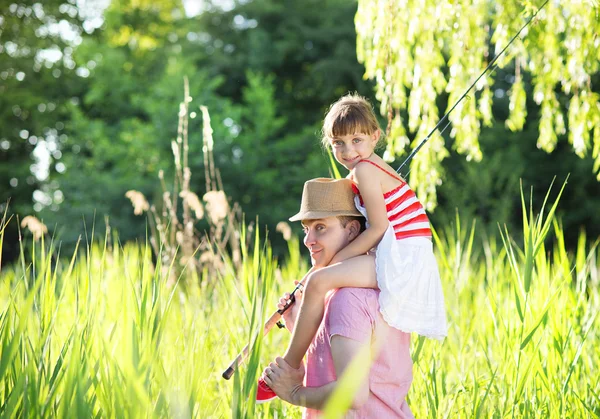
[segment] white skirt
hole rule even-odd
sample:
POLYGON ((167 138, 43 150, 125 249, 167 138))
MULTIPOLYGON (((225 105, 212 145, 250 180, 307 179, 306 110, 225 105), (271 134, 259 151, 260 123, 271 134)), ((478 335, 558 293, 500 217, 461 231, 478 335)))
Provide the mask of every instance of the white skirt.
POLYGON ((380 310, 384 319, 390 326, 405 332, 414 332, 426 337, 441 340, 447 335, 447 324, 443 292, 437 264, 433 251, 433 243, 426 237, 416 237, 397 240, 392 226, 390 225, 376 249, 376 274, 379 287, 381 291, 379 296, 380 310))

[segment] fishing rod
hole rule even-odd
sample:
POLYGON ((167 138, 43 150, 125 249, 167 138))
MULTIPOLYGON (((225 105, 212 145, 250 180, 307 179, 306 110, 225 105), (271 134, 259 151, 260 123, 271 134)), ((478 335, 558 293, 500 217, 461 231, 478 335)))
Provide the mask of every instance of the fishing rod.
MULTIPOLYGON (((444 132, 451 123, 448 119, 449 115, 468 94, 476 84, 489 70, 497 67, 496 61, 503 55, 506 50, 537 15, 542 8, 550 1, 546 0, 543 4, 529 19, 498 55, 497 54, 484 70, 452 107, 440 120, 432 130, 418 146, 414 149, 397 170, 398 173, 413 157, 432 136, 442 123, 446 122, 444 128, 440 131, 440 135, 444 132)), ((280 329, 285 327, 280 321, 282 316, 295 302, 295 294, 299 289, 301 293, 304 287, 301 281, 290 294, 290 298, 284 307, 274 312, 265 323, 263 327, 263 336, 267 334, 276 324, 280 329)), ((229 380, 236 370, 239 365, 244 361, 248 354, 250 347, 250 342, 242 350, 230 364, 228 368, 221 374, 223 378, 229 380)), ((406 175, 411 172, 409 170, 406 175)))
MULTIPOLYGON (((282 316, 295 302, 295 293, 298 291, 302 292, 304 287, 301 281, 296 286, 290 294, 290 296, 285 306, 281 309, 279 309, 273 313, 265 323, 263 327, 263 336, 265 335, 276 325, 280 328, 285 328, 285 327, 280 320, 282 316)), ((250 342, 240 352, 230 364, 228 368, 222 373, 222 377, 227 380, 229 380, 236 370, 239 365, 244 361, 248 354, 250 347, 250 342)), ((254 342, 255 338, 251 341, 254 342)))
POLYGON ((519 36, 522 32, 545 6, 550 0, 546 0, 513 37, 500 53, 496 55, 484 70, 458 100, 454 104, 449 111, 445 114, 431 131, 409 155, 399 167, 396 172, 406 179, 410 171, 410 165, 407 173, 403 175, 401 171, 404 166, 411 161, 414 156, 432 136, 440 126, 447 120, 446 124, 439 134, 441 135, 451 123, 448 119, 449 115, 469 93, 477 83, 490 69, 494 70, 497 66, 496 62, 504 53, 507 49, 519 36))

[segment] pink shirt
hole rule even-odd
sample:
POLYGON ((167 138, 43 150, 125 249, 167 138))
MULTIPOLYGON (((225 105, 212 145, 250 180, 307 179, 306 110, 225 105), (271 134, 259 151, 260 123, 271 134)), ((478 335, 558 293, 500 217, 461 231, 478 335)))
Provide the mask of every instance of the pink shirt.
MULTIPOLYGON (((383 341, 378 355, 372 364, 369 375, 370 394, 367 402, 361 409, 348 411, 346 418, 414 418, 405 400, 412 381, 412 361, 410 355, 410 335, 389 326, 379 313, 378 290, 354 288, 342 288, 329 294, 326 302, 324 319, 307 353, 305 384, 308 387, 319 387, 337 379, 331 353, 330 339, 335 334, 374 346, 377 338, 383 341)), ((319 412, 312 409, 306 409, 303 418, 319 418, 319 412)))

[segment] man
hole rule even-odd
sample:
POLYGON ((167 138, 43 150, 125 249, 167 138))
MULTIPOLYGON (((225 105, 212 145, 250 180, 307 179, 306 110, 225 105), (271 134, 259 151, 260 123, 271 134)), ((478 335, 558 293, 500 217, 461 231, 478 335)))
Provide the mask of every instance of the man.
MULTIPOLYGON (((352 360, 359 354, 363 357, 360 361, 367 365, 372 360, 367 378, 362 382, 354 398, 348 417, 363 418, 413 418, 405 399, 412 380, 412 362, 410 356, 410 335, 389 327, 379 312, 378 290, 353 288, 342 288, 329 294, 326 300, 325 316, 307 354, 305 368, 294 369, 281 358, 270 364, 263 377, 268 386, 283 400, 295 405, 306 407, 304 418, 316 418, 327 402, 352 360)), ((346 179, 337 180, 320 178, 305 182, 300 212, 289 220, 301 220, 305 233, 304 243, 309 250, 312 266, 327 266, 335 254, 358 236, 364 227, 364 220, 354 206, 354 199, 350 181, 346 179)), ((296 293, 296 303, 283 315, 287 327, 292 332, 302 296, 296 293)), ((285 303, 287 295, 280 300, 280 309, 285 303)))

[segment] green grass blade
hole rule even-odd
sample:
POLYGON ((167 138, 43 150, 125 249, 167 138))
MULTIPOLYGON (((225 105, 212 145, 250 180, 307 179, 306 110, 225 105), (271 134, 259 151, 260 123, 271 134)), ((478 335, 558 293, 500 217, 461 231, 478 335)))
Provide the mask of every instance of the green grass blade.
POLYGON ((329 160, 330 166, 330 173, 332 173, 332 177, 336 179, 338 179, 342 178, 342 177, 337 167, 337 165, 332 153, 329 147, 326 148, 329 160))

